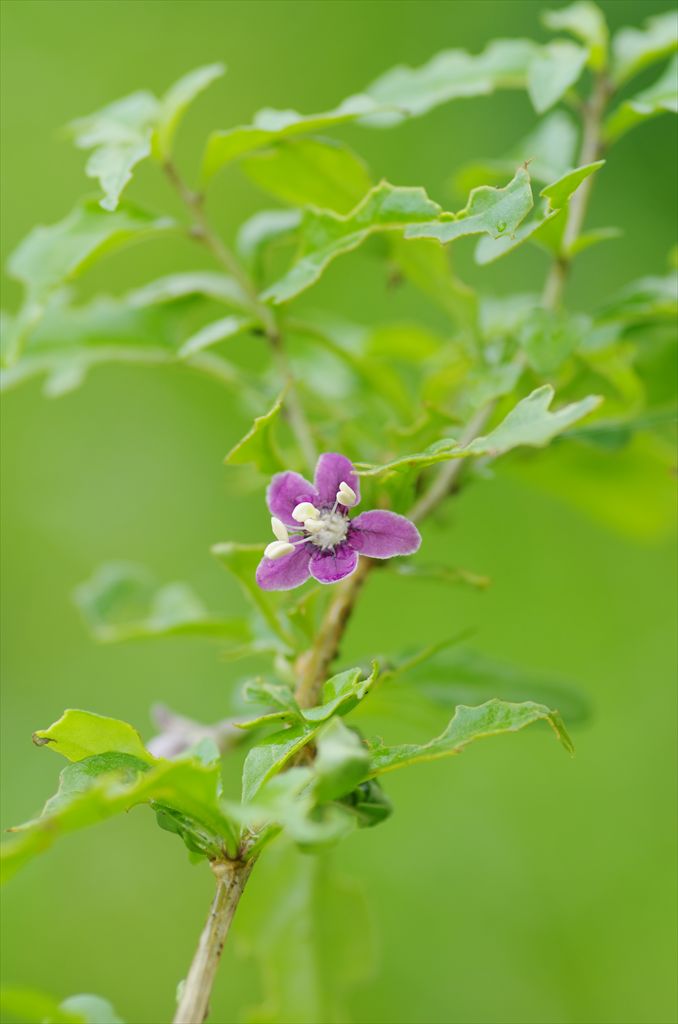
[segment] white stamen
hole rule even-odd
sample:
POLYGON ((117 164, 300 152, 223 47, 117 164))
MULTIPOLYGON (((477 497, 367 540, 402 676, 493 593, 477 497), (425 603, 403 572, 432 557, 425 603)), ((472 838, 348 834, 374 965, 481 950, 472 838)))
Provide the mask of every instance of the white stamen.
POLYGON ((289 539, 288 530, 282 521, 275 517, 271 517, 271 526, 273 533, 279 542, 288 543, 289 539))
POLYGON ((319 516, 319 510, 314 507, 311 502, 305 501, 296 505, 292 512, 292 518, 299 523, 304 523, 305 520, 310 519, 317 519, 319 516))
POLYGON ((285 542, 275 541, 266 546, 264 552, 264 556, 271 560, 275 560, 285 556, 294 550, 294 545, 285 542))
POLYGON ((322 520, 313 518, 309 518, 304 521, 304 528, 310 533, 317 532, 325 528, 324 522, 322 520))
POLYGON ((342 481, 336 496, 336 499, 338 503, 346 507, 351 507, 357 503, 357 497, 356 493, 346 482, 342 481))

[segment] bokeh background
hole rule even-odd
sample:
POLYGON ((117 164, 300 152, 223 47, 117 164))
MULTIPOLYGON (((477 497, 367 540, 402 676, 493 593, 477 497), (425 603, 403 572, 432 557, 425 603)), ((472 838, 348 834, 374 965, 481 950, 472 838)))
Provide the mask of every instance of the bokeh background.
MULTIPOLYGON (((347 638, 346 659, 476 626, 475 645, 487 653, 576 680, 594 708, 590 722, 575 730, 576 759, 566 758, 544 729, 476 746, 459 759, 419 767, 387 779, 397 813, 384 827, 354 836, 334 855, 341 872, 365 884, 380 944, 376 971, 347 997, 354 1019, 361 1022, 459 1022, 463 1024, 662 1024, 675 1021, 675 575, 672 483, 639 444, 601 460, 567 467, 558 451, 507 461, 494 479, 472 487, 425 535, 431 553, 493 578, 488 592, 373 579, 347 638)), ((72 589, 102 561, 119 558, 146 562, 162 580, 188 579, 215 610, 236 611, 240 595, 207 551, 218 540, 256 541, 266 533, 267 517, 259 495, 242 493, 221 459, 246 427, 227 392, 187 371, 104 367, 94 371, 83 389, 59 400, 45 400, 34 382, 5 397, 2 422, 3 612, 3 827, 33 815, 55 787, 58 759, 31 746, 31 734, 73 705, 120 717, 150 734, 148 707, 157 698, 205 721, 221 717, 246 667, 224 663, 212 643, 188 638, 99 648, 89 638, 71 601, 72 589)), ((190 175, 208 129, 244 123, 263 105, 325 110, 397 62, 420 64, 444 46, 480 50, 491 36, 541 34, 538 3, 521 0, 437 2, 143 2, 2 0, 3 257, 35 223, 57 221, 87 188, 81 155, 58 135, 62 124, 142 86, 159 92, 192 66, 225 59, 229 73, 196 104, 181 133, 180 154, 190 175)), ((170 1019, 175 985, 185 972, 212 893, 209 871, 188 864, 182 847, 142 810, 65 839, 16 878, 4 893, 4 982, 66 994, 91 990, 109 998, 129 1023, 170 1019)), ((581 258, 568 295, 582 309, 634 277, 663 271, 674 233, 676 153, 673 123, 663 117, 625 138, 597 184, 591 224, 624 224, 624 238, 581 258)), ((387 133, 350 128, 343 132, 378 172, 398 184, 424 184, 435 199, 450 204, 450 175, 470 158, 502 154, 535 119, 525 95, 510 93, 455 103, 387 133)), ((416 296, 390 293, 369 255, 356 254, 336 264, 307 304, 332 304, 357 321, 431 316, 416 296)), ((169 271, 207 265, 188 244, 161 242, 106 261, 84 279, 83 291, 117 291, 169 271)), ((259 987, 256 968, 229 948, 219 975, 211 1020, 237 1021, 259 987)), ((488 270, 474 270, 461 244, 462 271, 488 291, 537 288, 545 270, 542 256, 526 250, 488 270)), ((232 168, 216 181, 211 206, 216 223, 229 237, 243 218, 268 202, 232 168)), ((638 22, 668 5, 648 0, 602 2, 612 27, 638 22)), ((132 193, 143 203, 172 210, 175 200, 152 168, 143 168, 132 193)), ((4 305, 16 304, 14 285, 4 281, 4 305)), ((256 874, 245 900, 257 901, 256 874)))

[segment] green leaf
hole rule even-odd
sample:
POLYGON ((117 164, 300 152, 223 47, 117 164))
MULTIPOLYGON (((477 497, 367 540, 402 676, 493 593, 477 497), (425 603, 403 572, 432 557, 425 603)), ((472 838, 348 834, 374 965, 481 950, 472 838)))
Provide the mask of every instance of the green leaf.
POLYGON ((555 31, 563 30, 569 32, 583 42, 588 47, 588 62, 595 72, 606 68, 609 33, 604 14, 598 6, 589 0, 580 0, 566 7, 544 12, 541 18, 547 27, 555 31))
POLYGON ((239 945, 245 955, 256 960, 260 969, 261 984, 257 1004, 246 1013, 247 1024, 277 1024, 281 1021, 293 1021, 297 1024, 315 1024, 319 1021, 338 1022, 350 1019, 345 1004, 347 992, 371 978, 375 963, 375 940, 373 923, 367 898, 361 887, 337 874, 327 854, 312 857, 302 856, 290 844, 276 846, 257 867, 258 900, 244 901, 239 911, 238 926, 239 945))
POLYGON ((527 70, 539 47, 530 41, 518 39, 502 39, 491 42, 483 52, 474 56, 460 50, 441 51, 426 64, 418 68, 398 66, 385 73, 367 87, 366 94, 383 106, 396 108, 392 111, 370 118, 368 123, 387 125, 398 123, 408 116, 419 116, 440 105, 454 99, 488 94, 497 89, 523 87, 527 77, 527 70))
POLYGON ((66 1012, 80 1015, 86 1024, 124 1024, 110 1003, 101 997, 89 994, 79 994, 67 998, 61 1004, 61 1009, 66 1012))
POLYGON ((229 163, 255 151, 266 148, 281 140, 300 135, 313 134, 327 128, 353 121, 377 110, 380 106, 364 95, 349 98, 332 111, 319 114, 305 116, 293 110, 277 110, 266 108, 256 114, 251 125, 213 132, 209 137, 203 159, 202 177, 206 185, 215 174, 229 163))
POLYGON ((658 80, 652 85, 635 96, 623 102, 613 111, 604 124, 604 138, 609 143, 615 142, 634 127, 654 117, 666 112, 678 113, 678 58, 675 58, 666 68, 658 80))
POLYGON ((493 699, 476 707, 458 705, 451 721, 442 734, 425 744, 407 744, 390 747, 382 745, 374 745, 371 750, 371 775, 376 775, 422 761, 427 761, 461 753, 466 746, 475 740, 508 732, 515 732, 538 721, 546 721, 554 731, 559 740, 568 752, 572 753, 574 748, 558 713, 541 704, 530 701, 514 703, 493 699))
POLYGON ((468 454, 499 455, 521 445, 544 447, 556 436, 566 430, 574 423, 586 416, 600 404, 601 400, 598 396, 591 396, 563 407, 554 412, 550 411, 550 406, 554 396, 554 389, 549 385, 544 385, 534 391, 514 408, 497 427, 486 436, 476 438, 464 449, 468 454))
POLYGON ((599 160, 589 164, 581 166, 567 173, 555 182, 542 189, 540 196, 548 200, 552 211, 563 209, 567 204, 572 196, 586 178, 604 166, 606 160, 599 160))
POLYGON ((404 239, 394 235, 391 240, 391 252, 398 269, 408 281, 443 308, 467 334, 472 341, 478 337, 478 299, 475 291, 456 276, 451 265, 449 252, 432 239, 404 239))
POLYGON ((126 298, 130 306, 141 308, 159 304, 175 303, 194 296, 199 296, 214 300, 244 311, 251 311, 252 302, 240 283, 228 275, 207 271, 195 271, 168 275, 157 279, 129 293, 126 298))
POLYGON ((285 464, 279 452, 275 438, 274 428, 283 404, 282 394, 268 412, 257 418, 248 432, 231 450, 225 457, 224 462, 229 465, 237 465, 254 464, 260 473, 271 474, 285 469, 285 464))
POLYGON ((654 63, 661 60, 678 49, 678 20, 674 11, 669 10, 646 20, 644 29, 624 28, 616 33, 612 41, 613 59, 613 79, 618 86, 654 63))
POLYGON ((411 656, 396 660, 396 670, 389 676, 387 685, 380 688, 370 708, 379 716, 383 708, 401 708, 405 716, 413 715, 429 702, 439 708, 452 709, 459 704, 475 704, 497 697, 510 702, 535 701, 556 708, 569 723, 581 723, 591 717, 591 705, 585 694, 572 684, 549 674, 537 672, 496 659, 476 650, 465 647, 452 647, 442 648, 438 645, 428 657, 411 656))
POLYGON ((554 182, 542 189, 539 196, 546 201, 533 217, 521 224, 512 237, 495 238, 486 236, 479 240, 474 254, 475 260, 479 265, 485 265, 508 254, 529 240, 541 245, 555 255, 559 255, 561 250, 565 223, 564 211, 574 193, 586 178, 606 164, 604 160, 573 169, 554 182))
POLYGON ((440 213, 440 207, 429 199, 423 189, 392 186, 384 181, 369 193, 346 217, 327 211, 306 212, 300 229, 304 251, 283 277, 265 291, 262 298, 271 300, 277 304, 287 301, 312 285, 335 258, 357 248, 373 233, 400 229, 412 224, 428 221, 440 213))
POLYGON ((243 764, 242 789, 242 801, 247 802, 252 801, 264 783, 280 772, 287 764, 310 740, 320 726, 312 726, 301 724, 274 733, 250 749, 243 764))
POLYGON ((245 620, 226 620, 210 614, 190 587, 183 583, 171 583, 159 587, 152 574, 145 567, 129 563, 108 563, 98 568, 91 578, 77 587, 73 595, 83 617, 96 639, 102 642, 117 642, 142 638, 178 635, 204 635, 230 638, 244 642, 251 636, 245 620))
POLYGON ((322 803, 335 800, 350 793, 362 782, 369 771, 370 761, 369 751, 354 731, 343 724, 339 718, 334 718, 319 732, 316 742, 317 754, 313 765, 314 777, 314 795, 317 802, 322 803))
POLYGON ((264 591, 256 584, 255 577, 256 569, 263 555, 264 545, 247 545, 232 543, 218 543, 211 548, 212 553, 235 578, 241 588, 272 632, 286 647, 291 646, 291 639, 276 609, 277 603, 274 595, 264 591))
POLYGON ((117 209, 122 191, 131 179, 134 167, 151 153, 151 135, 158 113, 158 101, 150 92, 139 91, 115 102, 90 115, 76 120, 68 126, 78 148, 93 151, 86 165, 86 176, 99 180, 105 197, 98 203, 104 210, 113 211, 117 209))
POLYGON ((360 475, 369 476, 400 470, 418 469, 435 463, 475 455, 496 457, 520 446, 544 447, 557 435, 595 409, 602 402, 599 396, 591 396, 563 407, 555 412, 548 411, 554 396, 554 389, 549 385, 544 385, 519 402, 498 426, 486 436, 476 438, 466 446, 462 446, 452 439, 445 439, 435 442, 422 452, 401 457, 383 465, 358 464, 360 475))
POLYGON ((471 192, 466 207, 450 219, 451 214, 443 214, 439 221, 412 225, 405 230, 405 238, 435 238, 444 245, 460 237, 476 234, 488 234, 495 238, 512 235, 533 207, 533 201, 529 173, 522 166, 508 185, 503 188, 480 186, 471 192))
POLYGON ((578 80, 587 62, 588 53, 585 49, 569 41, 557 40, 545 45, 530 65, 528 79, 528 94, 535 110, 541 114, 548 110, 563 97, 578 80))
POLYGON ((129 755, 147 764, 152 764, 154 760, 145 747, 136 729, 125 722, 88 712, 70 709, 65 712, 61 718, 47 729, 36 731, 33 736, 34 743, 39 746, 46 745, 71 761, 77 762, 95 755, 113 752, 129 755))
POLYGON ((188 338, 178 351, 179 358, 185 359, 195 355, 223 341, 230 339, 250 330, 258 325, 254 318, 237 315, 231 315, 207 324, 188 338))
POLYGON ((59 836, 127 811, 138 804, 148 802, 174 814, 175 831, 182 835, 191 849, 211 858, 234 854, 237 843, 237 833, 233 823, 226 815, 220 803, 220 767, 218 761, 209 762, 189 757, 174 761, 157 760, 148 753, 135 730, 126 723, 81 711, 67 711, 56 724, 35 734, 37 744, 48 744, 74 762, 61 772, 59 791, 46 805, 41 816, 12 830, 14 837, 2 847, 3 867, 9 876, 34 856, 50 847, 59 836))
POLYGON ((5 1015, 22 1019, 32 1024, 124 1024, 109 1002, 101 997, 89 994, 75 995, 60 1002, 57 998, 38 991, 23 989, 3 989, 0 993, 0 1007, 5 1015))
POLYGON ((79 274, 102 256, 135 242, 167 232, 174 227, 174 222, 165 217, 161 218, 130 205, 122 206, 113 213, 104 212, 96 203, 89 201, 75 207, 65 219, 53 225, 34 228, 9 257, 8 271, 11 276, 23 283, 30 297, 36 300, 44 299, 50 291, 79 274))
POLYGON ((270 247, 287 242, 294 238, 301 221, 301 210, 259 210, 241 225, 236 240, 236 250, 239 256, 257 278, 261 277, 264 257, 270 247))
POLYGON ((526 354, 530 366, 541 376, 547 376, 555 372, 580 345, 586 333, 591 327, 589 318, 550 312, 542 309, 535 309, 518 332, 518 343, 526 354))
POLYGON ((270 195, 293 206, 306 207, 310 206, 345 214, 359 202, 373 184, 365 163, 347 145, 331 140, 310 136, 282 140, 275 147, 258 152, 242 161, 241 166, 250 179, 270 195))
POLYGON ((166 161, 171 157, 174 139, 178 127, 189 105, 214 81, 223 75, 226 69, 222 63, 214 63, 191 71, 178 80, 165 94, 160 102, 155 122, 152 140, 153 156, 160 161, 166 161))

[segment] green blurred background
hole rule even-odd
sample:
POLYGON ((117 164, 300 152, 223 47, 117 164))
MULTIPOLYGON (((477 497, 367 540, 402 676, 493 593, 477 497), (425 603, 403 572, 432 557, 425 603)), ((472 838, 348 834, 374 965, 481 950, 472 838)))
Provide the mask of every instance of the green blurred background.
MULTIPOLYGON (((459 1022, 463 1024, 667 1024, 676 1020, 675 737, 675 571, 671 481, 646 465, 643 444, 595 463, 568 466, 557 451, 506 463, 494 479, 474 486, 425 535, 431 555, 493 577, 488 592, 373 579, 346 640, 346 660, 476 626, 475 646, 488 653, 577 680, 593 704, 593 719, 574 733, 578 756, 567 759, 544 729, 481 745, 454 761, 423 766, 387 779, 397 813, 384 827, 352 837, 333 856, 342 873, 362 881, 370 894, 380 949, 375 974, 347 999, 358 1022, 459 1022), (598 484, 575 502, 578 474, 598 484)), ((233 612, 240 596, 207 551, 218 540, 258 541, 268 530, 261 495, 244 493, 221 462, 245 427, 227 391, 179 369, 100 368, 74 395, 48 402, 35 382, 5 397, 2 429, 3 603, 3 827, 34 814, 55 787, 58 759, 31 746, 30 735, 72 705, 128 719, 150 734, 148 707, 157 698, 205 721, 223 716, 245 666, 226 664, 211 643, 186 639, 99 648, 90 640, 71 602, 71 591, 102 561, 120 558, 146 562, 162 580, 188 579, 214 608, 233 612)), ((84 191, 83 157, 58 135, 62 124, 142 86, 161 91, 188 68, 223 58, 229 74, 197 103, 182 132, 180 151, 191 174, 207 130, 246 122, 261 105, 325 110, 397 62, 420 64, 445 46, 479 50, 491 36, 541 34, 538 2, 120 2, 3 0, 3 257, 35 223, 57 221, 84 191)), ((140 811, 64 840, 15 879, 4 893, 4 981, 65 995, 88 990, 109 997, 130 1024, 168 1020, 209 902, 213 882, 207 869, 189 866, 180 843, 158 830, 150 813, 140 811)), ((624 225, 624 238, 582 257, 568 296, 583 309, 633 277, 662 272, 674 235, 676 158, 674 124, 662 117, 622 141, 598 185, 590 223, 624 225)), ((522 93, 454 103, 392 131, 344 130, 376 172, 399 184, 424 184, 435 199, 450 205, 449 176, 472 157, 500 154, 529 129, 535 118, 522 93)), ((357 254, 338 263, 304 303, 333 306, 359 322, 432 316, 415 295, 390 293, 369 256, 357 254)), ((85 279, 83 291, 120 290, 172 270, 208 265, 188 244, 162 241, 105 262, 85 279)), ((212 1021, 236 1021, 259 987, 255 968, 230 948, 217 981, 212 1021)), ((545 270, 542 256, 525 251, 489 270, 474 271, 463 250, 462 271, 490 292, 536 289, 545 270)), ((210 208, 225 234, 266 201, 234 169, 216 182, 210 208)), ((636 22, 668 6, 651 0, 601 3, 613 27, 636 22)), ((151 167, 142 169, 132 195, 155 208, 174 209, 174 200, 151 167)), ((427 733, 392 723, 388 739, 422 738, 427 733)), ((18 300, 13 284, 5 282, 4 305, 18 300)), ((245 900, 257 901, 256 873, 245 900)))

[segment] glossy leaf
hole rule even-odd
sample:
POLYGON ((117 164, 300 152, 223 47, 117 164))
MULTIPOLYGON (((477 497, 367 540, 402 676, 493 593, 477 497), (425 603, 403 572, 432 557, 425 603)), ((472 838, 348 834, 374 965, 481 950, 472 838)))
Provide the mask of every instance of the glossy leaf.
POLYGON ((526 83, 528 66, 540 48, 534 43, 518 38, 492 41, 483 52, 475 56, 461 50, 442 51, 420 68, 398 66, 385 73, 367 87, 366 93, 378 103, 394 110, 371 117, 368 123, 388 125, 397 123, 407 116, 419 116, 440 105, 457 98, 484 95, 503 88, 520 88, 526 83))
POLYGON ((282 140, 276 147, 258 152, 242 161, 241 167, 254 182, 270 195, 293 206, 306 207, 311 206, 344 214, 350 211, 370 189, 373 183, 365 163, 347 145, 331 140, 309 136, 282 140))
POLYGON ((511 182, 503 188, 480 186, 472 191, 466 207, 450 219, 451 215, 445 213, 438 222, 418 224, 408 227, 405 232, 405 238, 434 238, 443 243, 448 243, 459 237, 477 234, 488 234, 495 238, 512 235, 533 207, 533 201, 529 175, 525 167, 520 167, 511 182))
POLYGON ((542 19, 545 25, 552 30, 569 32, 586 45, 588 49, 588 62, 595 71, 600 71, 606 67, 609 33, 605 17, 598 5, 588 0, 578 0, 568 6, 544 12, 542 19))
POLYGON ((8 268, 10 275, 24 284, 29 295, 38 299, 43 298, 53 289, 81 273, 86 267, 104 255, 137 241, 164 233, 175 225, 167 218, 161 218, 130 205, 122 206, 113 213, 104 212, 97 204, 90 201, 77 206, 65 219, 51 226, 34 228, 9 257, 8 268))
POLYGON ((585 179, 604 166, 606 160, 599 160, 589 164, 581 166, 567 173, 555 182, 543 188, 540 194, 543 198, 547 199, 551 210, 559 210, 565 207, 573 195, 585 179))
POLYGON ((667 11, 647 19, 643 28, 639 29, 632 27, 622 28, 615 35, 612 42, 613 58, 613 77, 616 84, 620 85, 646 68, 668 56, 678 49, 678 18, 675 11, 667 11))
POLYGON ((375 111, 379 107, 368 96, 355 96, 346 100, 333 110, 325 113, 306 116, 292 110, 263 109, 256 114, 251 125, 213 132, 209 137, 203 159, 203 180, 207 184, 217 172, 228 164, 255 151, 269 147, 281 140, 300 135, 313 134, 331 127, 353 121, 375 111))
POLYGON ((281 470, 285 469, 285 464, 279 452, 274 433, 275 425, 283 405, 283 396, 280 396, 268 412, 256 418, 248 433, 237 443, 225 457, 224 462, 228 465, 235 465, 254 464, 261 473, 272 474, 281 470))
POLYGON ((401 229, 409 225, 427 221, 439 214, 441 208, 429 199, 423 189, 393 186, 384 181, 368 193, 362 201, 346 217, 327 211, 307 212, 300 229, 304 247, 303 253, 283 277, 265 291, 262 297, 278 304, 289 300, 313 284, 334 259, 357 248, 373 233, 401 229))
POLYGON ((195 69, 182 77, 169 89, 160 101, 155 120, 152 143, 154 157, 162 162, 171 157, 174 138, 182 118, 190 104, 214 81, 225 73, 225 66, 220 62, 195 69))
POLYGON ((658 80, 651 86, 625 101, 611 113, 604 125, 604 134, 607 141, 612 144, 633 128, 656 116, 666 112, 678 113, 678 58, 675 58, 666 68, 658 80))
POLYGON ((591 396, 563 407, 555 412, 548 410, 555 394, 551 385, 544 385, 519 402, 498 426, 486 436, 478 437, 467 445, 462 446, 452 439, 445 439, 435 442, 422 452, 402 457, 380 466, 358 464, 361 475, 370 476, 403 469, 421 468, 439 462, 471 456, 489 456, 496 457, 520 446, 543 447, 555 437, 595 409, 602 400, 597 396, 591 396))
POLYGON ((184 583, 172 583, 159 586, 152 575, 145 567, 129 563, 108 563, 98 568, 91 578, 77 587, 74 596, 83 617, 96 639, 102 642, 118 642, 133 639, 178 635, 209 635, 243 641, 249 638, 250 633, 245 620, 226 620, 210 614, 190 587, 184 583))
POLYGON ((157 99, 150 92, 136 92, 70 124, 69 129, 78 148, 92 150, 86 166, 86 175, 99 181, 104 195, 99 204, 104 210, 113 211, 117 209, 121 194, 131 178, 134 167, 151 154, 151 134, 158 115, 159 107, 157 99))
POLYGON ((588 55, 586 49, 568 41, 557 40, 545 45, 530 65, 528 79, 528 93, 535 109, 540 115, 556 104, 578 80, 586 64, 588 55))
POLYGON ((515 732, 538 721, 545 721, 550 725, 561 743, 569 753, 573 753, 573 746, 558 713, 541 704, 533 702, 511 703, 496 698, 476 707, 458 705, 451 721, 442 734, 425 744, 406 744, 390 747, 382 745, 373 746, 370 753, 371 761, 371 775, 377 775, 422 761, 432 760, 460 753, 474 740, 509 732, 515 732))

